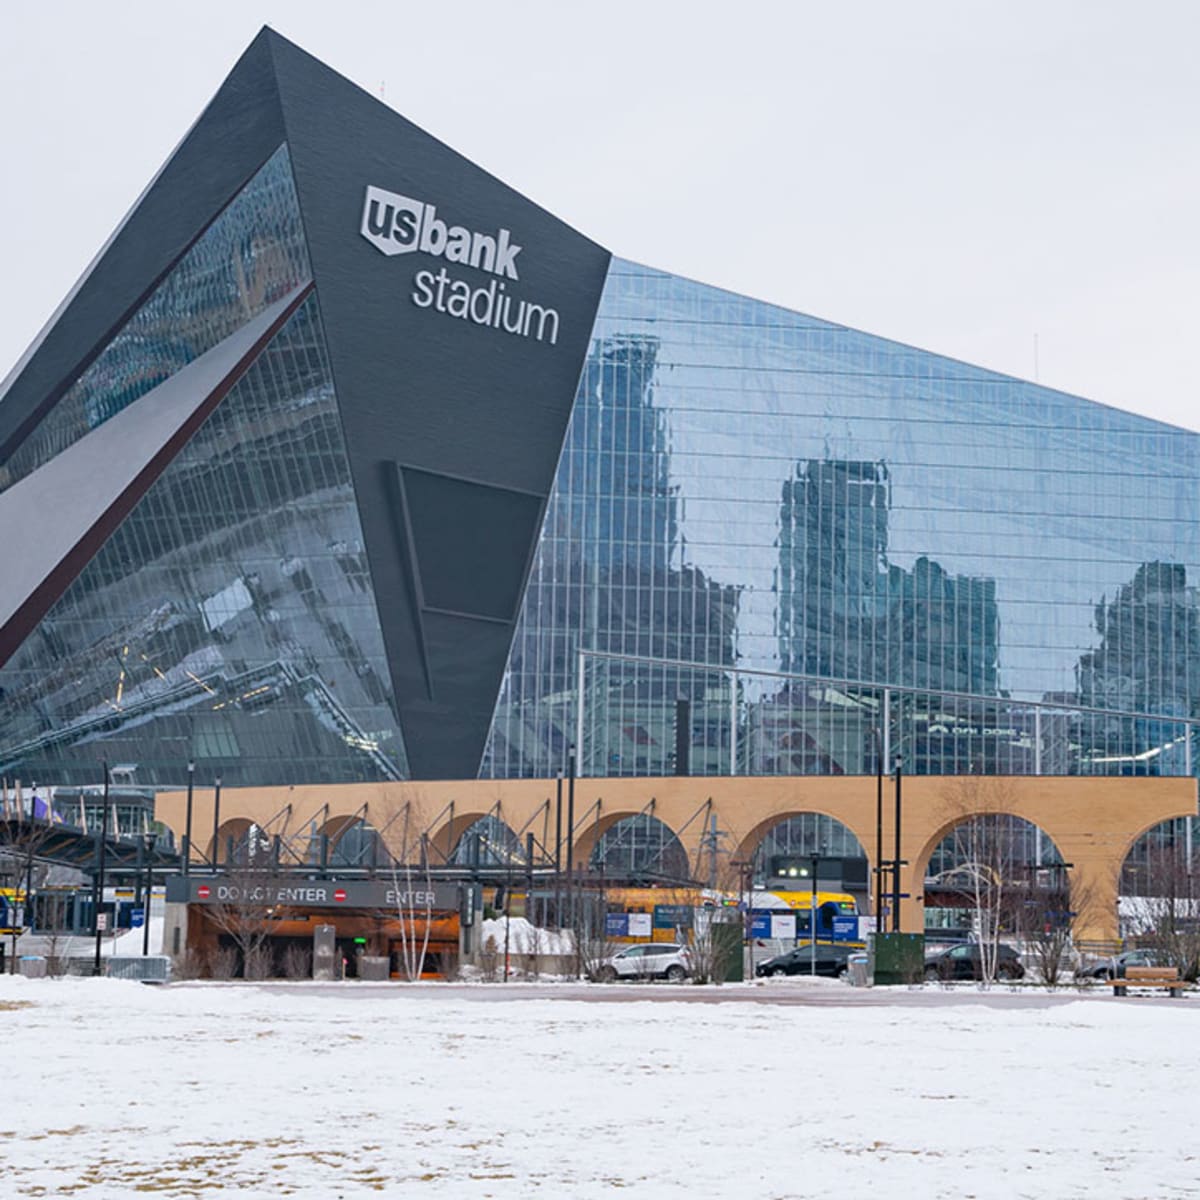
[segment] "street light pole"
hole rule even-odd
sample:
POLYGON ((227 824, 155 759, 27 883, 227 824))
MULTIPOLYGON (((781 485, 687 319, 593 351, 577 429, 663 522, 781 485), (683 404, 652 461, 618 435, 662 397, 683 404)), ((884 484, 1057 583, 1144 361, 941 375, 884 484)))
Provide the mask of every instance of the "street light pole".
POLYGON ((218 864, 219 852, 220 809, 221 787, 221 778, 218 774, 215 779, 214 800, 213 833, 213 843, 211 863, 213 872, 216 873, 218 864))
POLYGON ((109 769, 106 761, 102 763, 104 775, 101 837, 98 852, 98 869, 93 885, 93 917, 95 942, 94 955, 94 975, 99 976, 101 972, 101 955, 102 929, 100 907, 103 901, 106 847, 108 828, 109 796, 109 769))
POLYGON ((902 757, 897 755, 894 763, 895 775, 895 818, 894 841, 894 860, 892 866, 892 887, 893 905, 892 922, 893 932, 899 932, 900 928, 901 856, 902 790, 902 757))
POLYGON ((814 853, 811 857, 811 884, 810 907, 810 976, 816 977, 816 930, 817 908, 817 876, 819 856, 814 853))
POLYGON ((145 900, 143 910, 143 944, 142 951, 143 957, 148 956, 151 906, 152 904, 153 874, 152 857, 157 835, 147 832, 144 836, 147 874, 145 890, 145 900))
POLYGON ((883 919, 883 887, 884 875, 882 862, 883 848, 883 781, 884 767, 881 729, 877 726, 873 730, 875 741, 876 790, 876 845, 875 868, 875 928, 882 933, 883 919))
POLYGON ((576 750, 573 743, 568 749, 568 789, 566 886, 571 928, 575 929, 576 911, 575 913, 574 875, 575 782, 576 772, 576 750))
POLYGON ((195 765, 194 760, 189 760, 187 767, 188 777, 185 828, 182 864, 182 873, 185 879, 189 874, 189 865, 191 856, 192 840, 193 802, 195 765))

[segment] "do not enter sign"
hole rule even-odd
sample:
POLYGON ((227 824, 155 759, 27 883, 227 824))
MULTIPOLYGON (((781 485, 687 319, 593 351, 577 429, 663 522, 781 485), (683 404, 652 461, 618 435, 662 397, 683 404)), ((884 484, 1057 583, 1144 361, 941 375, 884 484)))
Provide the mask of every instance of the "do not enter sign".
POLYGON ((334 891, 333 897, 336 902, 340 903, 346 901, 346 893, 344 889, 339 888, 334 891))
POLYGON ((199 899, 207 899, 210 895, 210 888, 206 885, 200 885, 196 892, 199 899))

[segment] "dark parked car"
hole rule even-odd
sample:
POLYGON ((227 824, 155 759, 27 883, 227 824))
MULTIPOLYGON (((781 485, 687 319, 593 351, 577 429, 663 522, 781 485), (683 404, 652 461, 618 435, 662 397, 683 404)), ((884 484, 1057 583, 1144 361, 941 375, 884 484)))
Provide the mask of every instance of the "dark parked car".
MULTIPOLYGON (((967 980, 981 981, 983 977, 980 948, 977 943, 953 946, 934 954, 925 956, 925 978, 930 981, 967 980)), ((998 948, 996 975, 999 980, 1014 980, 1023 978, 1025 972, 1016 951, 1012 947, 1002 944, 998 948)))
POLYGON ((1168 965, 1163 955, 1159 951, 1148 949, 1132 949, 1114 956, 1092 961, 1081 966, 1076 972, 1076 978, 1090 978, 1106 980, 1124 976, 1127 967, 1159 967, 1168 965))
MULTIPOLYGON (((809 975, 812 969, 812 948, 808 945, 802 945, 793 950, 759 963, 756 968, 756 976, 809 975)), ((840 945, 828 945, 818 944, 816 948, 816 974, 827 977, 842 978, 847 974, 849 955, 862 952, 859 948, 840 945)))

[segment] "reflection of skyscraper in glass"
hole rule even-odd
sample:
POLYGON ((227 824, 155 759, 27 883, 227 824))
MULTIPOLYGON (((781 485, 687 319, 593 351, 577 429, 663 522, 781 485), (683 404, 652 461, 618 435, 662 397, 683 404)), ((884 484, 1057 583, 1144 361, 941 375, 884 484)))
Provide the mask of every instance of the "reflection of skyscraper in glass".
MULTIPOLYGON (((551 771, 563 763, 574 715, 573 694, 579 648, 649 659, 732 665, 739 589, 718 584, 684 562, 686 549, 679 531, 679 494, 671 479, 671 435, 666 413, 655 405, 654 389, 660 343, 653 337, 615 336, 597 341, 587 359, 523 608, 490 750, 497 773, 516 774, 551 771)), ((696 724, 702 725, 707 677, 658 666, 651 670, 624 663, 607 668, 603 722, 607 727, 605 765, 613 774, 652 762, 667 770, 675 736, 664 720, 663 697, 693 699, 696 724), (653 721, 644 708, 654 698, 653 721)), ((600 698, 590 698, 600 712, 600 698)))
POLYGON ((878 678, 875 635, 887 606, 888 471, 885 463, 805 460, 797 465, 794 477, 783 483, 780 509, 779 562, 778 570, 780 661, 784 672, 866 680, 878 678))
POLYGON ((1200 683, 1200 614, 1195 587, 1188 587, 1186 567, 1180 563, 1150 562, 1139 566, 1131 582, 1120 587, 1111 600, 1104 599, 1096 605, 1094 620, 1100 644, 1080 657, 1078 680, 1080 701, 1087 706, 1176 715, 1194 715, 1189 698, 1200 683))
POLYGON ((670 483, 669 436, 665 414, 654 406, 654 379, 659 349, 658 339, 647 337, 613 337, 597 344, 585 363, 577 403, 584 404, 567 435, 567 453, 580 451, 595 475, 590 489, 596 503, 571 512, 576 524, 575 537, 590 544, 598 565, 607 570, 633 566, 651 570, 667 570, 678 548, 677 491, 670 483))
POLYGON ((804 460, 782 487, 778 566, 780 667, 784 672, 991 695, 997 687, 998 621, 994 579, 949 574, 932 558, 919 556, 910 571, 888 562, 889 469, 885 463, 841 460, 804 460))
POLYGON ((1145 714, 1136 718, 1095 715, 1081 717, 1107 770, 1128 774, 1172 773, 1186 764, 1183 726, 1157 717, 1196 717, 1198 709, 1191 699, 1200 683, 1200 608, 1195 587, 1188 584, 1186 567, 1179 563, 1157 561, 1140 564, 1130 582, 1121 586, 1111 600, 1104 598, 1095 606, 1094 621, 1100 644, 1080 657, 1077 673, 1079 702, 1086 707, 1145 714))

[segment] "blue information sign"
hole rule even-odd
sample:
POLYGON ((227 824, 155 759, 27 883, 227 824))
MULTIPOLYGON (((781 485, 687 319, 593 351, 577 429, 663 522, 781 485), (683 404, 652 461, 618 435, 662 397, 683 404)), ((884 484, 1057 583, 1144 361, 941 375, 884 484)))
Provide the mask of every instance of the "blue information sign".
POLYGON ((771 913, 768 911, 752 912, 751 931, 752 938, 771 938, 771 913))
POLYGON ((133 908, 130 913, 130 921, 131 927, 136 928, 140 927, 144 924, 145 918, 145 911, 141 908, 133 908))
POLYGON ((628 936, 629 921, 627 913, 607 913, 606 918, 606 937, 623 937, 628 936))
POLYGON ((833 940, 838 941, 858 941, 858 916, 834 916, 833 921, 833 940))

